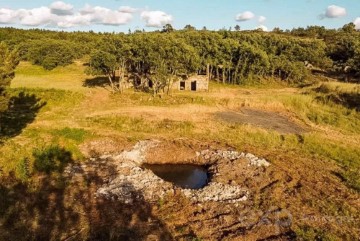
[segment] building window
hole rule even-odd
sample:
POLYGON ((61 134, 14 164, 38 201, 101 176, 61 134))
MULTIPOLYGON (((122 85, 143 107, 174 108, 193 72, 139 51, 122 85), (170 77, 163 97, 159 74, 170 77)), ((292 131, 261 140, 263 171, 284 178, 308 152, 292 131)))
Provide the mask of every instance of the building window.
POLYGON ((180 84, 180 90, 185 90, 185 81, 181 81, 180 84))

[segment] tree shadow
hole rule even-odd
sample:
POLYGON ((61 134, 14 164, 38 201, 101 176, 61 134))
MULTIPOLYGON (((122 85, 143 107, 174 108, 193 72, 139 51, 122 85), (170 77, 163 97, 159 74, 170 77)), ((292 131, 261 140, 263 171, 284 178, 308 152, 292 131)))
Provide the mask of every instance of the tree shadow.
POLYGON ((109 81, 107 77, 94 77, 96 78, 87 79, 83 82, 83 86, 92 88, 99 87, 105 88, 109 86, 109 81))
POLYGON ((145 201, 141 193, 130 183, 125 184, 130 191, 132 196, 137 198, 131 204, 116 200, 112 200, 101 198, 95 195, 97 188, 104 184, 116 174, 116 167, 109 162, 104 162, 99 159, 81 164, 71 158, 72 154, 68 151, 60 147, 53 146, 40 151, 34 152, 35 164, 34 169, 35 173, 27 184, 18 181, 13 175, 0 178, 0 240, 95 240, 174 240, 164 223, 153 215, 151 205, 145 201), (48 168, 50 162, 52 167, 48 168))
POLYGON ((316 100, 320 101, 324 103, 332 102, 336 104, 341 105, 349 109, 354 109, 359 112, 360 110, 360 95, 359 91, 347 92, 341 93, 343 92, 338 92, 335 90, 333 91, 327 87, 323 85, 313 89, 317 93, 319 93, 324 94, 316 97, 316 100))
POLYGON ((315 98, 316 100, 321 102, 324 103, 332 102, 338 105, 342 105, 344 107, 349 109, 353 109, 359 112, 360 112, 360 94, 356 93, 344 93, 336 94, 330 93, 332 94, 327 94, 323 96, 318 96, 315 98))
POLYGON ((340 95, 340 97, 342 100, 341 104, 348 108, 353 109, 354 109, 359 112, 360 112, 360 93, 344 93, 340 95))
POLYGON ((53 147, 43 149, 41 155, 39 150, 33 152, 34 161, 40 168, 35 165, 33 179, 31 182, 25 183, 18 181, 13 174, 6 178, 2 178, 0 186, 1 193, 0 218, 0 240, 52 240, 52 233, 59 233, 70 225, 75 225, 79 215, 70 207, 65 205, 66 190, 65 185, 66 180, 62 174, 63 169, 66 164, 74 161, 71 157, 72 153, 58 146, 51 146, 53 147), (51 162, 53 173, 48 172, 49 169, 43 169, 43 166, 48 166, 51 162))
POLYGON ((0 139, 5 137, 6 138, 13 137, 19 135, 24 128, 35 119, 37 114, 42 107, 46 105, 46 102, 42 102, 40 98, 38 98, 33 94, 28 94, 24 92, 21 92, 16 96, 11 97, 8 103, 8 108, 4 112, 0 113, 0 139))

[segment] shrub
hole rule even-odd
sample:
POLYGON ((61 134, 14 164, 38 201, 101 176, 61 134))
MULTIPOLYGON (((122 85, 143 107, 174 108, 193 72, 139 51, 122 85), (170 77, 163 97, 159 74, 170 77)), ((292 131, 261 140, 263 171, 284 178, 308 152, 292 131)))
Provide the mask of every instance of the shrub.
POLYGON ((33 155, 35 159, 34 163, 34 167, 36 171, 43 172, 49 174, 52 172, 62 172, 66 164, 67 164, 73 161, 71 153, 62 148, 58 146, 52 146, 42 149, 36 149, 33 151, 33 155))

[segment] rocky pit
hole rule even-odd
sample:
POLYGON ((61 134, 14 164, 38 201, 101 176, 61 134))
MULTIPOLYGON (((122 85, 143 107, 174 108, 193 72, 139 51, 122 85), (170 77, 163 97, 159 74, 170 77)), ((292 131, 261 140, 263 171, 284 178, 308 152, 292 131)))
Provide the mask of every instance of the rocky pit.
MULTIPOLYGON (((98 165, 95 163, 111 163, 112 169, 112 174, 103 179, 103 185, 96 191, 96 196, 103 198, 120 201, 127 204, 130 204, 137 200, 142 198, 149 202, 156 202, 168 195, 173 195, 180 192, 194 203, 213 202, 235 203, 246 201, 250 194, 250 190, 240 184, 234 183, 224 183, 218 180, 222 173, 217 164, 220 160, 230 162, 241 159, 245 168, 256 167, 267 168, 270 164, 268 161, 262 158, 257 157, 253 154, 234 151, 216 149, 192 150, 193 154, 192 163, 200 163, 204 164, 208 167, 209 177, 208 185, 200 189, 191 189, 181 188, 170 182, 165 181, 156 175, 150 170, 142 166, 147 160, 148 153, 154 153, 159 154, 158 149, 161 153, 163 142, 156 140, 146 140, 138 142, 131 150, 124 151, 118 155, 108 155, 102 156, 98 159, 94 158, 90 158, 89 162, 80 166, 69 166, 66 170, 67 173, 76 173, 78 169, 85 170, 93 165, 98 165)), ((186 162, 190 162, 189 158, 186 162)))

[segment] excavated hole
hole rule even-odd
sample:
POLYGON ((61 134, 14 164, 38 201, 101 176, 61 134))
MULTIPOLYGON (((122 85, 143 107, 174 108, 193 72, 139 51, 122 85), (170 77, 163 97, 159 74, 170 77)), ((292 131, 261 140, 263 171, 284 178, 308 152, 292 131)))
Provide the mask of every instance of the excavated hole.
POLYGON ((142 167, 150 170, 157 176, 168 182, 172 183, 176 186, 187 189, 200 189, 204 187, 208 184, 209 179, 208 170, 203 166, 187 164, 143 164, 142 167))

